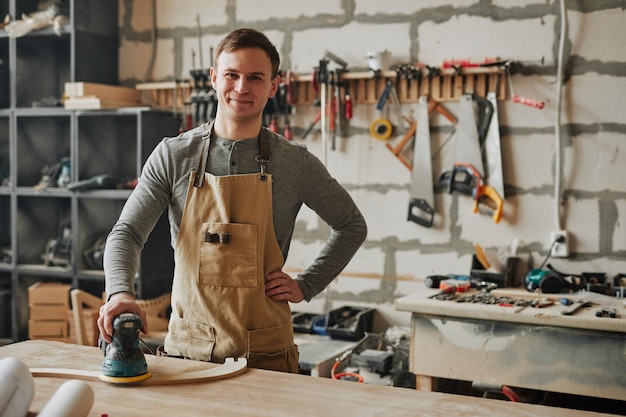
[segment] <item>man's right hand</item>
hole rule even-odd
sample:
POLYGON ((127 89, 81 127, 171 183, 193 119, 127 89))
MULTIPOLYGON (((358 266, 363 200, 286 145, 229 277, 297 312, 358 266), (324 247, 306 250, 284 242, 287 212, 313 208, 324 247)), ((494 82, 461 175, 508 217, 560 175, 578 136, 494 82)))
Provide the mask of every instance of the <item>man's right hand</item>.
POLYGON ((114 318, 123 313, 133 313, 139 315, 142 321, 143 326, 141 330, 144 334, 148 332, 148 326, 145 312, 136 303, 134 295, 129 293, 124 292, 112 295, 107 303, 100 308, 99 316, 97 322, 100 333, 105 341, 108 343, 112 343, 113 323, 114 318))

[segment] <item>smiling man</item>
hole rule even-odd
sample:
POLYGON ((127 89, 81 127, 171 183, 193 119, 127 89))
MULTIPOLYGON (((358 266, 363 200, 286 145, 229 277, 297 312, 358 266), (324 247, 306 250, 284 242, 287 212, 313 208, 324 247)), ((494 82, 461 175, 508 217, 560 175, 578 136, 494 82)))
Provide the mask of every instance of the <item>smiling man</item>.
POLYGON ((229 357, 246 357, 251 367, 291 372, 298 372, 298 352, 294 340, 289 303, 308 301, 323 290, 346 266, 366 237, 366 222, 349 194, 329 173, 321 162, 302 145, 291 142, 262 126, 262 112, 268 100, 276 94, 279 84, 279 53, 263 33, 251 29, 238 29, 227 35, 215 49, 215 65, 211 70, 211 84, 218 97, 216 119, 172 138, 165 138, 154 150, 146 162, 137 186, 125 205, 106 242, 104 260, 108 302, 101 308, 98 324, 102 337, 110 343, 113 319, 121 313, 131 312, 142 316, 144 333, 148 328, 145 314, 135 302, 134 278, 141 249, 162 212, 168 208, 172 243, 175 255, 175 269, 172 287, 172 311, 164 350, 167 355, 220 363, 229 357), (311 265, 295 278, 281 270, 288 253, 297 215, 304 203, 332 228, 332 233, 311 265))

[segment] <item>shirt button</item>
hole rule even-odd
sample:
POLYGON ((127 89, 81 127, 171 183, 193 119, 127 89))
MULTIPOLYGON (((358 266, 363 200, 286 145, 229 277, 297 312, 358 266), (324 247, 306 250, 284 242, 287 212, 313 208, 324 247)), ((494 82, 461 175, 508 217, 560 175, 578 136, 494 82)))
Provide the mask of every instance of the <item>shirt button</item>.
POLYGON ((231 165, 236 165, 236 161, 231 161, 231 165))

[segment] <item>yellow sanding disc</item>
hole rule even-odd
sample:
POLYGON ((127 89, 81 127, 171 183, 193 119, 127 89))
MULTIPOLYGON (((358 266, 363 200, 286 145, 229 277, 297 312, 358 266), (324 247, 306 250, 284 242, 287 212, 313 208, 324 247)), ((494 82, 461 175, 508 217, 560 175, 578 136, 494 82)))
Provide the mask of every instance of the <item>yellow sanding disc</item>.
POLYGON ((393 128, 389 120, 380 118, 376 120, 371 124, 369 129, 371 136, 378 140, 388 140, 392 134, 393 128))
POLYGON ((149 371, 146 373, 141 375, 130 377, 118 377, 108 376, 101 373, 99 376, 100 380, 105 382, 119 384, 134 383, 143 381, 151 377, 152 375, 149 371))

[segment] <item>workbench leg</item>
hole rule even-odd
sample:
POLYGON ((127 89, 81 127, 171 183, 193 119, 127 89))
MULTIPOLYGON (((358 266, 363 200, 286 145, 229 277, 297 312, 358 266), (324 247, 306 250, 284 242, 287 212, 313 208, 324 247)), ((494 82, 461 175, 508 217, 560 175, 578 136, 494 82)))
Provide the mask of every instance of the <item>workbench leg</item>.
POLYGON ((421 375, 416 375, 416 390, 425 391, 433 391, 433 378, 429 376, 421 375))

